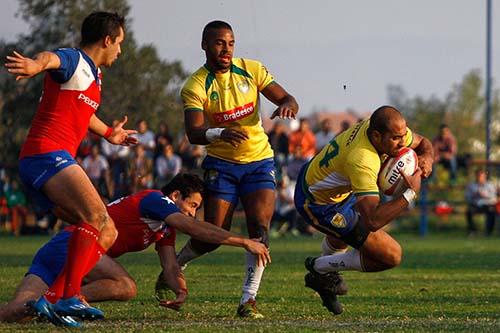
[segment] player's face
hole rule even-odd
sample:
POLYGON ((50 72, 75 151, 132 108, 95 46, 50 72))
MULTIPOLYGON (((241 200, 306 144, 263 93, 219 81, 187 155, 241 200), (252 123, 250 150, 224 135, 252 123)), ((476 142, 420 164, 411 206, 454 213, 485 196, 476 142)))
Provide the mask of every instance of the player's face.
POLYGON ((106 38, 107 40, 105 41, 106 45, 106 51, 105 60, 103 64, 106 68, 112 65, 114 61, 118 58, 121 53, 121 43, 123 42, 125 35, 124 36, 124 31, 120 26, 120 31, 118 36, 116 37, 114 41, 108 36, 106 38))
POLYGON ((385 133, 381 136, 381 147, 384 153, 392 157, 397 156, 399 150, 404 147, 405 139, 407 132, 406 122, 402 119, 401 120, 393 121, 389 126, 389 131, 385 133))
POLYGON ((202 41, 202 47, 206 54, 207 64, 209 68, 217 72, 225 72, 230 69, 231 66, 235 42, 233 32, 228 29, 214 29, 209 34, 206 41, 202 41))
POLYGON ((202 201, 202 197, 200 193, 198 192, 194 192, 196 193, 191 193, 188 197, 184 198, 183 199, 181 195, 178 195, 176 200, 175 201, 176 206, 179 208, 182 213, 188 216, 195 217, 197 209, 201 206, 202 201))

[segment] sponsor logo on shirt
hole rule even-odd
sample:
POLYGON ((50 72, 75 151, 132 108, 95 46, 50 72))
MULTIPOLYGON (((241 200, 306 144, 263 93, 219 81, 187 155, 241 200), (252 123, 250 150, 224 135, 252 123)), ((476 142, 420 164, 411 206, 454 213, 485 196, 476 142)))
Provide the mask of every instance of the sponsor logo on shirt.
POLYGON ((218 123, 233 122, 247 117, 251 115, 254 111, 254 106, 252 102, 245 105, 237 107, 231 110, 226 111, 214 114, 213 117, 215 122, 218 123))
POLYGON ((83 102, 91 107, 95 110, 99 107, 99 103, 98 103, 82 93, 80 93, 78 97, 78 100, 83 100, 83 102))
POLYGON ((244 80, 237 83, 237 86, 240 92, 242 92, 244 94, 248 93, 249 87, 248 81, 244 80))
POLYGON ((219 96, 217 92, 215 91, 213 91, 210 95, 210 100, 213 101, 217 101, 219 98, 219 96))
POLYGON ((335 214, 330 223, 333 227, 339 228, 343 228, 346 226, 346 222, 344 217, 342 214, 338 213, 336 214, 335 214))

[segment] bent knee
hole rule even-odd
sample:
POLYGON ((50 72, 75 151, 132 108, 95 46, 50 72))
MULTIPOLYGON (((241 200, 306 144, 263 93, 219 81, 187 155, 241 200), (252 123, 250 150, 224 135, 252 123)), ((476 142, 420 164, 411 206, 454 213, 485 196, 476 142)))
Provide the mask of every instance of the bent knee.
POLYGON ((384 263, 387 267, 388 268, 393 268, 399 266, 402 260, 402 250, 401 246, 397 243, 394 243, 388 250, 385 256, 384 257, 384 263))
POLYGON ((116 291, 117 289, 118 293, 116 296, 116 300, 125 301, 135 298, 137 295, 137 287, 135 281, 129 277, 121 277, 117 282, 116 291))

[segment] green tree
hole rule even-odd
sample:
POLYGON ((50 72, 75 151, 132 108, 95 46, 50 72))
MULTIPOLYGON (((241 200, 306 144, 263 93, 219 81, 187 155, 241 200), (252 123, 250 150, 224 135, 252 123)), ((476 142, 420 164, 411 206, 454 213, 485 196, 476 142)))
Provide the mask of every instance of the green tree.
MULTIPOLYGON (((122 45, 122 54, 111 68, 103 68, 103 89, 101 105, 98 111, 99 117, 109 123, 113 120, 128 114, 129 120, 128 127, 134 127, 137 120, 146 119, 154 130, 161 119, 166 121, 174 132, 180 128, 182 120, 182 106, 177 96, 180 84, 186 78, 186 74, 179 61, 169 62, 160 59, 154 47, 150 45, 138 46, 127 19, 126 39, 122 45)), ((54 49, 58 47, 77 47, 80 39, 80 28, 83 20, 91 11, 102 10, 117 12, 127 17, 131 9, 126 0, 19 0, 19 15, 28 23, 30 32, 19 37, 17 41, 10 44, 0 41, 0 55, 3 59, 15 49, 28 56, 34 56, 37 52, 54 49)), ((5 162, 15 163, 19 150, 37 106, 42 88, 42 75, 32 79, 17 82, 3 69, 0 73, 0 118, 3 129, 0 129, 0 139, 1 159, 5 162)))

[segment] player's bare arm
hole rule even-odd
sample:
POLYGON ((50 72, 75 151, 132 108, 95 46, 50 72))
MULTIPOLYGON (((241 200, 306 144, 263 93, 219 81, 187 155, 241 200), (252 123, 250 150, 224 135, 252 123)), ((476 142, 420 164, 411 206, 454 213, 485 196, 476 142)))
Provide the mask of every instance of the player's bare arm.
MULTIPOLYGON (((356 208, 361 216, 361 221, 363 221, 368 229, 373 232, 379 230, 399 216, 403 210, 407 207, 409 203, 402 194, 392 200, 381 204, 378 196, 361 196, 356 203, 356 208)), ((401 173, 405 180, 409 188, 417 193, 420 191, 422 171, 418 168, 414 175, 410 176, 401 173)))
POLYGON ((127 146, 137 144, 137 138, 131 136, 132 134, 136 134, 138 132, 136 130, 132 130, 124 129, 123 127, 128 120, 127 116, 124 116, 123 120, 117 123, 116 127, 109 127, 101 120, 94 114, 91 117, 89 125, 89 129, 93 132, 105 138, 109 142, 113 144, 127 146))
POLYGON ((417 153, 418 159, 418 165, 422 172, 422 177, 425 178, 429 177, 432 172, 432 167, 434 159, 433 147, 431 141, 424 137, 416 133, 413 133, 413 141, 410 147, 417 153))
POLYGON ((185 112, 185 123, 186 133, 191 144, 206 145, 217 139, 221 139, 230 143, 235 147, 242 142, 249 138, 246 132, 240 128, 208 128, 205 124, 204 116, 202 112, 194 111, 185 112))
POLYGON ((16 75, 16 81, 18 80, 30 78, 46 70, 59 68, 61 64, 59 57, 53 52, 46 51, 39 53, 33 58, 26 57, 19 53, 15 51, 13 51, 12 55, 6 57, 7 61, 4 66, 7 67, 9 73, 16 75))
POLYGON ((205 242, 219 244, 242 247, 257 256, 257 261, 259 266, 264 266, 271 262, 271 259, 268 248, 263 244, 257 240, 253 240, 242 237, 211 224, 203 221, 198 221, 181 213, 175 213, 168 216, 165 220, 166 223, 172 227, 180 231, 189 235, 194 238, 205 242))
POLYGON ((174 300, 165 299, 161 299, 159 305, 178 311, 184 303, 187 297, 188 290, 184 276, 176 260, 176 255, 174 246, 162 246, 157 249, 163 271, 162 273, 164 281, 168 284, 169 288, 175 293, 176 297, 174 300))
POLYGON ((267 87, 262 90, 262 94, 269 100, 279 107, 273 112, 270 118, 273 119, 276 117, 283 119, 295 119, 297 114, 299 110, 299 107, 294 97, 288 93, 285 89, 276 82, 271 82, 267 87))

